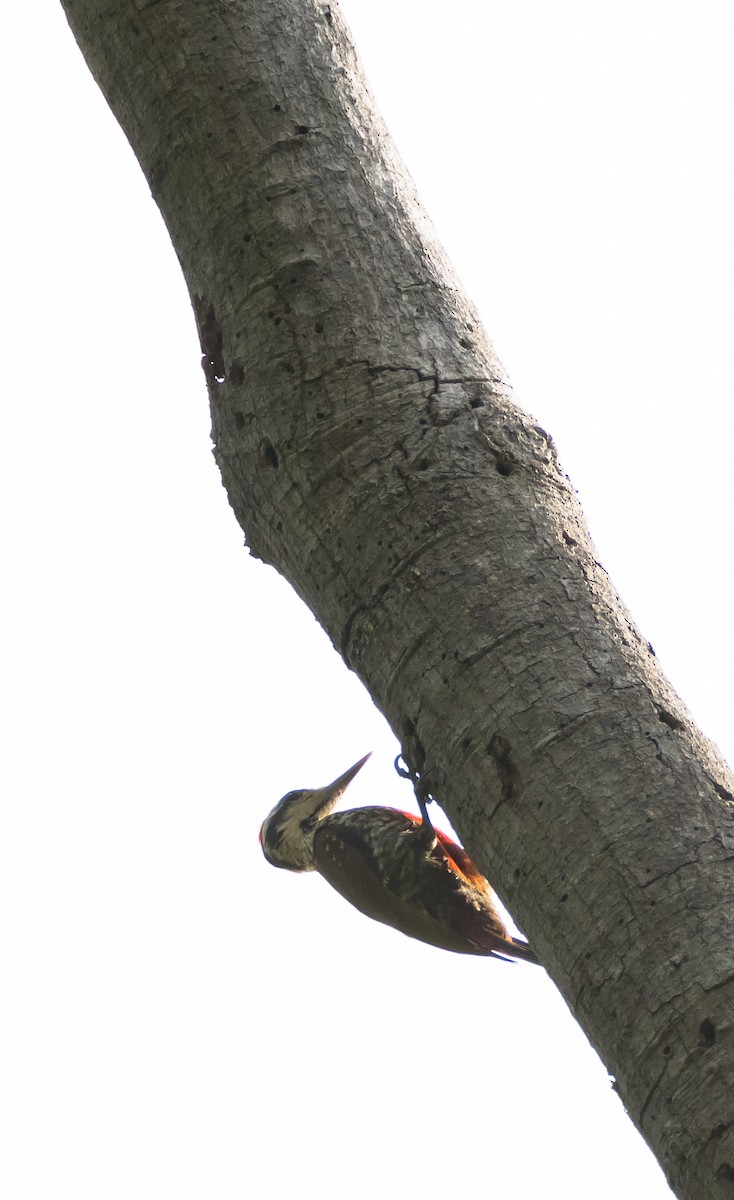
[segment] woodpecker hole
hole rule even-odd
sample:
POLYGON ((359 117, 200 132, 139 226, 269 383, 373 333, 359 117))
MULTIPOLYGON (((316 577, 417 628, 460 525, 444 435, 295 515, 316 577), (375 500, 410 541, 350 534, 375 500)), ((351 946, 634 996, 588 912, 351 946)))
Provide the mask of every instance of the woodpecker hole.
POLYGON ((225 368, 223 352, 223 334, 213 306, 205 297, 196 295, 193 299, 193 304, 199 335, 202 354, 201 364, 209 387, 221 384, 225 377, 225 368))
POLYGON ((274 104, 273 107, 272 111, 276 112, 280 112, 282 107, 278 104, 274 104))
POLYGON ((475 398, 470 401, 470 406, 472 409, 476 409, 480 408, 484 406, 484 401, 480 398, 475 398))
POLYGON ((496 457, 495 468, 496 470, 501 476, 506 477, 512 474, 514 468, 514 464, 511 457, 509 455, 501 454, 496 457))
POLYGON ((683 723, 675 716, 664 709, 658 709, 657 713, 659 720, 673 730, 679 730, 683 728, 683 723))
POLYGON ((716 1040, 716 1030, 712 1021, 708 1017, 700 1023, 699 1030, 702 1044, 707 1048, 712 1047, 716 1040))
POLYGON ((459 339, 459 343, 463 348, 467 349, 471 349, 473 344, 468 338, 464 338, 459 339))
POLYGON ((273 469, 277 469, 279 464, 277 454, 272 444, 267 439, 263 439, 260 444, 258 454, 258 465, 262 468, 273 469))
POLYGON ((671 1046, 667 1045, 663 1047, 662 1052, 663 1056, 668 1056, 671 1052, 671 1046))
POLYGON ((297 133, 302 136, 308 134, 309 130, 309 127, 305 125, 297 125, 297 133))
POLYGON ((567 901, 568 899, 568 893, 564 893, 559 897, 559 902, 563 903, 567 901))

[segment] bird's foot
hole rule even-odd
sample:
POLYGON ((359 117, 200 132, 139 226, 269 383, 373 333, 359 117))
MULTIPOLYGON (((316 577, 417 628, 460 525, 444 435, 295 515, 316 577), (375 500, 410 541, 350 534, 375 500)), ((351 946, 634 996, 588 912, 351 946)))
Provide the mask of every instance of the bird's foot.
POLYGON ((430 791, 430 781, 431 769, 420 774, 410 768, 400 754, 395 760, 395 770, 402 777, 410 780, 413 785, 415 795, 426 831, 430 833, 430 841, 435 845, 436 838, 434 829, 427 808, 428 803, 434 801, 430 791))

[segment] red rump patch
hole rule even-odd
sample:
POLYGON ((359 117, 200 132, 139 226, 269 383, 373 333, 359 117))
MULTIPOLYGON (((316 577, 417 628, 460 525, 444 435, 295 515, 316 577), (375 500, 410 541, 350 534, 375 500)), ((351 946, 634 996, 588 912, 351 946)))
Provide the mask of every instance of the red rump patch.
POLYGON ((482 890, 487 890, 487 881, 466 851, 446 835, 436 830, 436 836, 447 855, 451 860, 457 871, 474 886, 482 890))

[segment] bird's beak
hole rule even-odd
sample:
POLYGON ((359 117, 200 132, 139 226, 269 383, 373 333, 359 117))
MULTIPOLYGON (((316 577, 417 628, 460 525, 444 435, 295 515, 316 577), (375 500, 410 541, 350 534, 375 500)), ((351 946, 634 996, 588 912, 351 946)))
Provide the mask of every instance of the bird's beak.
POLYGON ((358 761, 323 790, 331 799, 335 800, 339 798, 371 756, 372 752, 368 752, 365 756, 358 761))
POLYGON ((314 827, 317 822, 332 812, 349 784, 371 756, 371 751, 331 783, 321 788, 303 792, 303 798, 308 797, 308 812, 305 820, 307 825, 314 827))

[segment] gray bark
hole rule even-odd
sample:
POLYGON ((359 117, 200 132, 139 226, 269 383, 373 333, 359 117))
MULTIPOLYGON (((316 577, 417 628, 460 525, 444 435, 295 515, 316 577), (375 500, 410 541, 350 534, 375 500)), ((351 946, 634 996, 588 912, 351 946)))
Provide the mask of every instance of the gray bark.
POLYGON ((734 1195, 734 797, 734 782, 713 747, 695 728, 599 565, 576 499, 547 434, 515 406, 504 370, 442 254, 371 99, 336 5, 315 0, 62 0, 78 43, 142 165, 177 251, 197 315, 211 404, 217 462, 251 553, 274 565, 305 600, 400 737, 410 765, 428 775, 430 788, 528 936, 613 1076, 627 1110, 657 1155, 676 1194, 694 1200, 734 1195))

